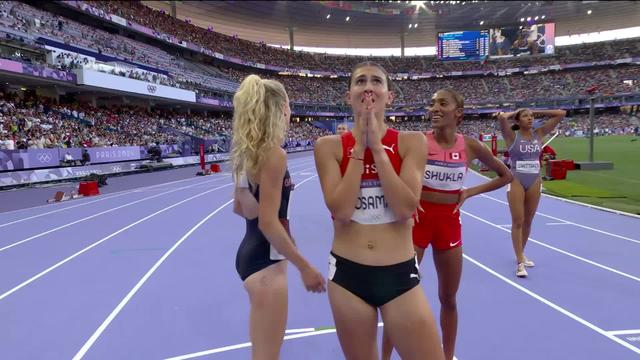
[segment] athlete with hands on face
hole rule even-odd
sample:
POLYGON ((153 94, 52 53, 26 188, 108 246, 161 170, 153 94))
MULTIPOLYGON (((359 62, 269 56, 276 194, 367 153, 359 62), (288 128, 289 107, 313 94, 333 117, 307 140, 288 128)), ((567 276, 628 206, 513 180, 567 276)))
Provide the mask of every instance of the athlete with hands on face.
POLYGON ((334 219, 334 239, 329 259, 328 294, 340 343, 346 359, 378 359, 377 337, 378 310, 380 311, 387 331, 403 359, 442 359, 443 355, 435 323, 423 290, 419 286, 420 276, 411 238, 413 218, 419 203, 421 186, 420 182, 426 160, 426 140, 419 132, 401 132, 387 127, 384 121, 385 109, 392 103, 394 96, 388 74, 380 65, 366 61, 353 67, 346 97, 353 110, 355 124, 351 131, 339 136, 329 136, 319 139, 315 148, 315 158, 325 202, 334 219))

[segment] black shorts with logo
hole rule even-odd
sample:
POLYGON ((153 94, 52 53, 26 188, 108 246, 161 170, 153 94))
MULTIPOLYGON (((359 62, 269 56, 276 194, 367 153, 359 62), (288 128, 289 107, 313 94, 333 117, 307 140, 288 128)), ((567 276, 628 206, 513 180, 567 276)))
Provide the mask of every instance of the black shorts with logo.
POLYGON ((329 279, 340 286, 357 296, 370 305, 374 307, 380 307, 392 300, 412 289, 420 283, 420 276, 419 269, 416 257, 400 263, 390 265, 380 266, 363 265, 341 257, 331 252, 329 259, 329 279))

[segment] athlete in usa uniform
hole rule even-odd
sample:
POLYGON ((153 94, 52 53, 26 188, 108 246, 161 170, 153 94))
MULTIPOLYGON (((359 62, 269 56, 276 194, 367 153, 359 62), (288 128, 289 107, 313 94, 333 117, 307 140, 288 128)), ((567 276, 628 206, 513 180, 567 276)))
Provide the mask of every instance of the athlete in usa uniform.
POLYGON ((521 277, 529 276, 525 267, 534 267, 534 262, 527 258, 524 251, 530 232, 533 219, 539 202, 541 190, 540 165, 540 159, 543 138, 554 130, 559 123, 566 115, 566 110, 538 110, 534 112, 528 109, 520 109, 513 112, 495 114, 500 124, 503 137, 510 154, 511 170, 513 174, 513 180, 507 190, 507 195, 512 218, 511 237, 517 264, 516 276, 521 277), (534 130, 533 127, 534 115, 549 117, 543 125, 534 130), (514 119, 515 123, 511 125, 508 119, 514 119))

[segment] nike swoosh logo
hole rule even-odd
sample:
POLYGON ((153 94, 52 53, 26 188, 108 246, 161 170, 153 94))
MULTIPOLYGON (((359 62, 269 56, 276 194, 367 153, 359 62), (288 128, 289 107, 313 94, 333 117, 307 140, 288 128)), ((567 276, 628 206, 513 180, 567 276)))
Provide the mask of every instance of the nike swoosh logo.
POLYGON ((417 274, 410 274, 410 278, 418 278, 419 280, 419 275, 417 274))
POLYGON ((460 240, 454 243, 451 243, 450 241, 450 247, 454 247, 458 245, 460 242, 460 240))

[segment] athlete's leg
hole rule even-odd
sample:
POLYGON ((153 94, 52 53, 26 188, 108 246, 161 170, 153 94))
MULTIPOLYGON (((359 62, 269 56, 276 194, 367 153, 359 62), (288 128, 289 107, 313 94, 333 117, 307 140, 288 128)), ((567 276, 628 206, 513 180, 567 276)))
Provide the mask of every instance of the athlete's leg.
POLYGON ((538 207, 539 202, 541 195, 541 180, 542 179, 538 178, 535 183, 528 188, 525 194, 524 199, 524 218, 522 230, 522 234, 523 252, 530 234, 532 222, 538 207))
POLYGON ((405 360, 419 360, 444 359, 440 340, 432 313, 421 286, 415 286, 414 288, 384 305, 380 308, 385 327, 401 358, 405 360))
MULTIPOLYGON (((382 348, 381 360, 387 360, 391 359, 391 357, 394 347, 386 327, 387 326, 383 327, 382 348)), ((418 246, 414 246, 416 253, 418 264, 420 264, 424 256, 425 248, 423 248, 418 246)))
POLYGON ((287 317, 288 298, 287 279, 286 273, 287 265, 286 261, 281 261, 249 276, 244 282, 245 287, 249 295, 251 307, 250 314, 250 336, 252 344, 252 360, 278 360, 284 335, 287 317))
POLYGON ((377 324, 378 316, 377 309, 365 302, 357 296, 330 280, 328 286, 328 293, 338 337, 344 354, 347 359, 378 360, 377 343, 377 324))
POLYGON ((507 194, 512 220, 511 235, 513 247, 517 262, 521 264, 524 260, 523 253, 523 244, 522 233, 524 222, 524 189, 518 180, 514 179, 511 183, 507 194))
POLYGON ((451 360, 455 353, 455 348, 458 318, 456 296, 459 286, 462 270, 462 247, 460 246, 447 250, 438 250, 434 249, 433 254, 434 262, 438 277, 439 298, 441 306, 440 313, 440 324, 442 332, 444 353, 446 359, 451 360))

